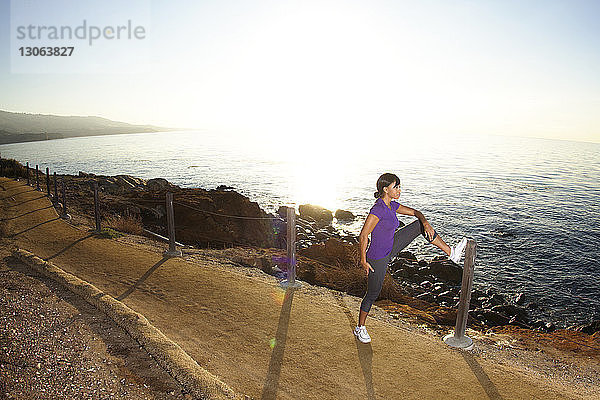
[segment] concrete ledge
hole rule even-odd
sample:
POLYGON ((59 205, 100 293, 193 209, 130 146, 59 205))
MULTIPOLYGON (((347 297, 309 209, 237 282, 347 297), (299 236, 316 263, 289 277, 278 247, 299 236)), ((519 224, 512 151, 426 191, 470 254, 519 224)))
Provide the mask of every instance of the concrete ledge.
POLYGON ((59 283, 69 290, 78 295, 106 314, 143 346, 150 355, 190 393, 196 398, 203 399, 242 399, 246 397, 235 393, 231 388, 200 366, 174 342, 166 337, 162 332, 150 324, 144 316, 134 311, 121 302, 104 293, 94 286, 61 269, 55 265, 42 259, 27 251, 17 248, 12 251, 13 255, 43 275, 59 283))

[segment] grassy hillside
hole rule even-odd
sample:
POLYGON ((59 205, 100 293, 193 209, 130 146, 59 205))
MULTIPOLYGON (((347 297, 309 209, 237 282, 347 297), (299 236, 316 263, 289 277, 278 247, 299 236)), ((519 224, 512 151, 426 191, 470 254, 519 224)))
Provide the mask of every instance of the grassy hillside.
POLYGON ((0 144, 56 139, 83 136, 103 135, 147 132, 166 131, 174 129, 147 125, 134 125, 93 116, 64 116, 18 113, 0 111, 0 144))

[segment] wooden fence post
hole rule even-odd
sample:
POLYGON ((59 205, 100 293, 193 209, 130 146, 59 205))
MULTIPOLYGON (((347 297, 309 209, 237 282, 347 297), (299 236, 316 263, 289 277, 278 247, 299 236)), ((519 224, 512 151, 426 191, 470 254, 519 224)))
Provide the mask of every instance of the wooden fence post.
POLYGON ((58 203, 58 199, 57 184, 57 176, 56 172, 53 173, 54 179, 54 202, 57 203, 58 203))
POLYGON ((96 233, 100 233, 101 229, 100 218, 99 206, 98 185, 97 181, 93 181, 94 201, 95 222, 96 226, 96 233))
POLYGON ((181 250, 176 249, 175 232, 174 216, 173 205, 173 194, 169 191, 166 195, 167 226, 168 230, 169 240, 169 250, 162 255, 169 257, 174 257, 181 256, 182 254, 181 250))
POLYGON ((62 213, 61 218, 68 219, 71 217, 67 214, 66 193, 64 180, 64 176, 62 177, 61 178, 62 200, 62 213))
POLYGON ((48 197, 51 197, 50 184, 50 178, 49 171, 49 167, 47 167, 46 170, 46 179, 47 191, 48 197))
POLYGON ((474 265, 476 254, 476 243, 473 239, 469 239, 466 246, 465 257, 459 303, 455 328, 454 333, 448 335, 443 338, 444 342, 450 346, 464 349, 468 349, 472 347, 473 343, 472 339, 465 335, 473 280, 474 270, 474 265))
POLYGON ((295 207, 287 207, 287 260, 288 268, 287 272, 288 278, 280 283, 283 288, 297 288, 301 287, 300 282, 296 282, 296 267, 297 263, 296 256, 296 232, 295 207))

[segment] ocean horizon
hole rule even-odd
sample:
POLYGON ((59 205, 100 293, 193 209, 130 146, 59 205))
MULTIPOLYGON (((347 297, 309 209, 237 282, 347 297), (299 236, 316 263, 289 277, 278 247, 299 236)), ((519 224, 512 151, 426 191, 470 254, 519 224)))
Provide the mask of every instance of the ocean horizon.
MULTIPOLYGON (((312 144, 302 144, 300 153, 276 142, 238 141, 221 132, 199 131, 179 131, 85 137, 0 145, 1 156, 59 173, 76 174, 80 171, 104 175, 126 174, 146 179, 160 177, 182 187, 214 188, 220 185, 230 186, 259 204, 266 212, 273 212, 281 205, 316 204, 332 210, 345 209, 358 216, 353 223, 333 223, 340 228, 357 235, 374 200, 375 182, 380 173, 393 172, 401 178, 402 193, 399 202, 422 212, 448 244, 453 244, 463 236, 473 237, 478 244, 474 288, 502 293, 510 300, 522 293, 529 303, 536 303, 532 316, 566 327, 600 319, 600 264, 598 260, 600 209, 600 144, 543 139, 494 136, 455 136, 444 138, 401 139, 380 149, 368 143, 312 144)), ((420 238, 406 249, 428 260, 443 253, 420 238)))

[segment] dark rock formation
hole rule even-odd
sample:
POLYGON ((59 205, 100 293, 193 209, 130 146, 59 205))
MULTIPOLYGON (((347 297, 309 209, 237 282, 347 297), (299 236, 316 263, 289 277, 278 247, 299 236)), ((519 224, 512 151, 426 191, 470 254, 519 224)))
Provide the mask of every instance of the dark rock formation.
POLYGON ((340 221, 352 221, 356 218, 352 212, 339 209, 335 211, 335 218, 340 221))
POLYGON ((230 186, 224 185, 218 185, 215 190, 219 191, 234 190, 234 188, 230 186))
MULTIPOLYGON (((274 247, 273 219, 260 208, 257 203, 234 191, 208 191, 201 189, 180 189, 174 196, 174 209, 176 233, 177 240, 184 243, 197 245, 201 247, 219 245, 247 245, 263 247, 274 247)), ((144 225, 151 226, 165 233, 166 219, 164 205, 165 189, 161 191, 131 193, 127 199, 142 208, 142 218, 144 225)))
POLYGON ((448 260, 442 261, 433 261, 427 266, 428 272, 444 281, 452 282, 460 284, 462 280, 462 268, 448 260))
POLYGON ((155 178, 148 180, 146 183, 146 190, 153 192, 159 192, 174 189, 174 185, 170 184, 166 179, 160 178, 155 178))
POLYGON ((322 244, 316 244, 306 249, 300 250, 297 254, 331 265, 337 266, 342 265, 358 267, 359 261, 359 248, 358 244, 345 244, 340 239, 331 238, 322 244))
POLYGON ((578 331, 586 333, 590 335, 600 331, 600 320, 596 320, 588 324, 580 325, 575 328, 576 331, 578 331))
POLYGON ((161 178, 146 180, 126 175, 110 176, 97 176, 81 173, 77 176, 64 175, 67 198, 67 208, 85 216, 94 217, 92 182, 97 181, 100 189, 100 211, 103 218, 116 215, 131 215, 141 220, 145 229, 167 236, 166 208, 165 203, 166 192, 172 192, 174 196, 174 210, 177 241, 202 247, 241 245, 268 247, 274 247, 274 219, 266 213, 254 202, 234 191, 220 191, 197 189, 182 189, 161 178))
POLYGON ((306 219, 312 219, 320 225, 329 225, 333 219, 333 215, 331 211, 319 206, 307 204, 303 205, 300 205, 299 208, 300 217, 306 219))

